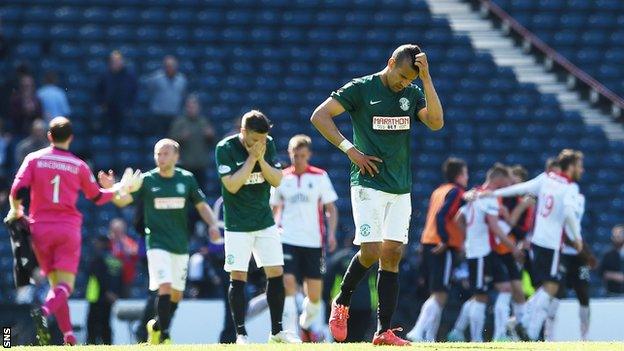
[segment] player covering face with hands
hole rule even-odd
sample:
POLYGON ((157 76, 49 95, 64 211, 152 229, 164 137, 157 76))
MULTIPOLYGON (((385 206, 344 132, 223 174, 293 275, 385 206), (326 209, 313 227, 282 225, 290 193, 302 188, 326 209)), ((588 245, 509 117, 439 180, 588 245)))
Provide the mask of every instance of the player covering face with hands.
POLYGON ((373 340, 375 345, 409 345, 409 342, 395 335, 392 326, 392 317, 398 300, 398 269, 404 244, 408 242, 408 232, 411 215, 411 171, 410 132, 412 124, 419 120, 432 130, 439 130, 444 125, 442 108, 430 76, 427 57, 417 45, 407 44, 397 48, 387 62, 387 66, 380 72, 353 80, 334 92, 316 108, 311 117, 311 122, 327 140, 347 154, 351 162, 351 195, 356 234, 354 243, 362 247, 354 257, 343 279, 340 293, 333 302, 329 323, 332 334, 338 342, 346 339, 351 295, 356 286, 374 263, 379 262, 380 267, 377 287, 379 296, 378 319, 378 328, 373 340), (353 126, 353 143, 347 140, 338 129, 333 118, 346 111, 350 114, 353 126), (411 84, 416 78, 420 78, 423 89, 411 84))
MULTIPOLYGON (((162 139, 154 146, 154 159, 157 167, 141 175, 142 183, 136 182, 137 172, 132 175, 133 184, 130 197, 112 200, 119 206, 126 206, 136 198, 142 200, 149 275, 149 289, 159 293, 155 303, 156 318, 149 321, 146 326, 148 333, 148 342, 152 344, 171 343, 169 332, 172 319, 185 289, 189 256, 188 210, 192 205, 207 225, 210 239, 215 242, 221 235, 214 215, 192 173, 176 166, 180 154, 178 142, 170 139, 162 139)), ((112 184, 112 173, 99 175, 108 184, 112 184)), ((125 177, 130 172, 126 170, 125 177)))
POLYGON ((61 330, 66 344, 75 346, 76 342, 70 319, 68 301, 73 289, 81 251, 81 234, 82 216, 76 207, 79 191, 83 192, 86 198, 101 206, 107 202, 128 199, 127 194, 141 182, 139 174, 129 169, 119 183, 109 182, 104 189, 99 187, 88 165, 68 150, 74 138, 71 121, 64 117, 56 117, 50 121, 47 136, 50 146, 29 154, 24 160, 17 173, 12 186, 9 199, 10 209, 4 221, 9 223, 24 216, 23 202, 29 198, 28 220, 33 249, 43 275, 47 277, 51 287, 42 307, 33 309, 31 313, 35 321, 39 343, 43 345, 50 343, 50 335, 47 329, 47 316, 54 315, 61 330))

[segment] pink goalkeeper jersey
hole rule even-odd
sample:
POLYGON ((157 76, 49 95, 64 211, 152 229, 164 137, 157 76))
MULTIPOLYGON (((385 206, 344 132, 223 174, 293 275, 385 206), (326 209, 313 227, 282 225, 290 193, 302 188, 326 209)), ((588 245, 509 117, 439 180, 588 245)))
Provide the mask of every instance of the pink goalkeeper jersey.
POLYGON ((83 161, 68 151, 51 146, 29 154, 23 162, 17 173, 11 189, 11 194, 15 199, 23 190, 30 190, 30 196, 29 215, 31 223, 51 222, 56 223, 64 223, 80 227, 82 223, 82 216, 76 207, 79 191, 83 192, 87 198, 99 205, 104 204, 112 199, 113 192, 100 188, 88 165, 83 161))

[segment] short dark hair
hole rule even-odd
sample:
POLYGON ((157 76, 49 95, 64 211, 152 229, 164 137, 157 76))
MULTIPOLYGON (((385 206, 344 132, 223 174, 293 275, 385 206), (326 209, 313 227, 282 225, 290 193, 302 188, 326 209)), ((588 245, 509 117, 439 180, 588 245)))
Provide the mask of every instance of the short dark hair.
POLYGON ((501 163, 496 162, 487 172, 487 179, 490 180, 503 177, 505 178, 510 176, 509 168, 501 163))
POLYGON ((569 167, 575 164, 580 160, 583 159, 583 153, 579 151, 571 149, 563 149, 557 157, 557 161, 563 172, 568 171, 569 167))
POLYGON ((64 117, 56 117, 50 121, 49 126, 49 131, 53 142, 60 143, 67 141, 73 134, 72 126, 71 122, 68 118, 64 117))
POLYGON ((547 172, 552 168, 556 167, 560 167, 560 166, 556 157, 550 157, 546 160, 545 165, 545 171, 547 172))
POLYGON ((442 171, 445 178, 448 182, 455 182, 457 177, 462 173, 464 168, 467 167, 466 162, 459 158, 454 157, 450 157, 445 160, 442 166, 442 171))
POLYGON ((415 63, 415 56, 421 53, 422 51, 418 45, 412 44, 404 44, 395 49, 391 57, 398 63, 402 63, 405 60, 409 59, 411 68, 418 72, 419 72, 419 68, 415 63))
POLYGON ((264 134, 268 133, 272 127, 271 121, 267 117, 266 115, 261 112, 257 110, 252 110, 245 113, 242 117, 241 123, 241 127, 247 130, 259 133, 264 134))
POLYGON ((521 165, 518 164, 511 167, 511 174, 521 179, 521 181, 526 181, 528 178, 528 171, 521 165))

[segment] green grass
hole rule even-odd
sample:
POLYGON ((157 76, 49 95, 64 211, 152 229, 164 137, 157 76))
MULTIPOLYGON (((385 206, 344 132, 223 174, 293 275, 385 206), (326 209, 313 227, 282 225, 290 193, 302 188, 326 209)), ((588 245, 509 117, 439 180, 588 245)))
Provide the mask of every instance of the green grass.
POLYGON ((455 351, 500 350, 515 350, 530 351, 534 350, 549 351, 624 351, 624 342, 585 342, 553 343, 519 343, 433 343, 417 344, 411 347, 403 348, 374 346, 369 343, 333 344, 278 345, 256 344, 246 346, 213 344, 201 345, 183 345, 151 346, 128 345, 122 346, 83 346, 68 348, 59 346, 51 347, 15 347, 16 350, 32 350, 43 351, 52 350, 57 351, 63 349, 97 351, 123 351, 138 350, 161 351, 288 351, 362 351, 373 350, 377 351, 390 350, 455 351))

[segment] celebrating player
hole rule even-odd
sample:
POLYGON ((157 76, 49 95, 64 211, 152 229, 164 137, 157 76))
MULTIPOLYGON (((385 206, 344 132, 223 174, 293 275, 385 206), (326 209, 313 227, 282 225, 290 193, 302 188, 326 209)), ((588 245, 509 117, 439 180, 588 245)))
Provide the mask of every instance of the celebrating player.
POLYGON ((525 194, 538 195, 538 205, 533 234, 531 239, 533 259, 532 266, 532 278, 540 287, 528 302, 530 306, 524 315, 521 323, 515 325, 515 330, 520 338, 524 340, 537 340, 548 313, 548 309, 552 299, 557 293, 561 276, 559 269, 560 248, 562 243, 562 234, 567 228, 569 236, 573 238, 574 245, 578 252, 582 250, 583 245, 580 233, 580 227, 575 215, 576 203, 578 196, 578 186, 575 182, 579 180, 583 172, 583 156, 581 152, 565 148, 558 156, 557 161, 561 169, 560 173, 551 172, 539 176, 529 181, 491 192, 483 192, 478 196, 498 196, 507 197, 525 194))
POLYGON ((442 169, 447 182, 438 187, 431 195, 425 226, 420 240, 423 246, 424 268, 427 274, 428 284, 431 295, 422 308, 414 328, 407 334, 407 338, 413 341, 435 341, 441 319, 442 311, 446 303, 453 262, 458 250, 462 248, 464 239, 463 234, 454 221, 459 208, 463 205, 462 195, 468 182, 468 172, 466 163, 462 159, 450 158, 444 162, 442 169))
POLYGON ((306 297, 303 303, 303 312, 298 320, 305 340, 312 341, 311 333, 308 331, 321 309, 322 278, 325 268, 323 248, 325 239, 325 225, 323 214, 327 217, 329 227, 327 241, 330 253, 336 249, 336 231, 338 215, 334 202, 338 197, 326 172, 309 164, 311 153, 311 139, 305 135, 295 135, 289 142, 288 151, 292 165, 283 171, 283 178, 280 186, 275 188, 271 196, 271 205, 278 217, 282 232, 282 239, 284 255, 284 279, 286 295, 284 310, 284 323, 287 330, 297 331, 297 306, 295 296, 297 292, 297 281, 303 281, 306 297))
POLYGON ((48 344, 50 340, 46 318, 53 314, 63 334, 64 343, 68 345, 76 345, 69 313, 68 299, 73 290, 81 252, 81 234, 82 216, 76 207, 79 191, 83 192, 87 198, 99 205, 109 202, 116 196, 121 199, 126 198, 125 191, 140 181, 139 173, 127 172, 121 182, 114 185, 109 183, 111 190, 100 189, 88 165, 69 151, 73 136, 72 125, 69 119, 62 117, 56 117, 50 121, 47 136, 51 146, 28 154, 17 173, 10 192, 10 210, 6 217, 6 221, 10 222, 23 216, 22 202, 30 198, 29 219, 33 248, 42 274, 46 276, 50 285, 50 290, 42 307, 33 309, 32 313, 36 323, 38 337, 40 344, 48 344))
MULTIPOLYGON (((499 260, 499 256, 494 252, 494 239, 500 240, 512 253, 516 259, 522 258, 522 253, 507 236, 510 229, 508 225, 502 227, 499 219, 500 205, 498 200, 490 197, 480 199, 463 206, 457 217, 461 227, 465 228, 466 235, 465 244, 466 256, 469 268, 470 286, 473 294, 472 298, 465 302, 462 310, 467 314, 470 325, 471 342, 482 342, 488 296, 492 283, 496 284, 499 291, 509 291, 510 287, 501 288, 500 283, 508 283, 508 277, 503 270, 504 266, 499 260)), ((477 190, 482 191, 493 191, 509 184, 509 172, 506 166, 496 164, 488 171, 486 183, 477 190)), ((463 337, 466 318, 459 317, 452 333, 463 337)))
POLYGON ((273 140, 268 134, 272 124, 261 111, 253 110, 243 114, 240 133, 221 140, 216 147, 216 156, 217 170, 221 179, 224 210, 225 232, 225 270, 230 273, 230 285, 228 296, 237 335, 236 344, 248 344, 247 333, 245 326, 245 299, 244 288, 247 278, 247 272, 252 252, 258 267, 263 267, 267 278, 266 295, 271 317, 271 334, 268 342, 277 343, 300 343, 301 341, 290 331, 282 330, 282 319, 285 295, 283 277, 284 260, 281 242, 269 202, 271 186, 278 187, 282 179, 282 171, 276 157, 276 148, 273 140))
POLYGON ((409 342, 396 336, 392 327, 392 317, 398 300, 398 270, 404 244, 408 243, 408 233, 411 215, 410 191, 411 187, 410 136, 411 125, 419 120, 432 130, 437 130, 443 127, 443 111, 430 76, 426 55, 416 45, 406 44, 397 48, 387 62, 387 66, 380 72, 353 80, 336 91, 315 109, 310 120, 327 140, 347 154, 351 162, 351 195, 356 234, 354 243, 361 246, 344 275, 339 295, 332 303, 329 323, 331 332, 335 340, 342 341, 346 338, 351 293, 370 267, 376 262, 380 262, 378 281, 378 324, 373 343, 377 345, 409 345, 409 342), (354 133, 354 144, 348 141, 338 129, 333 118, 347 111, 351 116, 354 133), (418 77, 422 82, 425 93, 411 82, 418 77))
POLYGON ((149 280, 149 290, 159 292, 155 302, 156 318, 149 321, 146 326, 148 333, 148 344, 170 344, 170 324, 178 305, 182 298, 186 283, 189 253, 188 210, 191 205, 195 207, 201 217, 209 226, 210 239, 218 239, 220 235, 216 219, 210 207, 206 202, 205 197, 192 173, 176 166, 179 156, 179 144, 171 139, 161 139, 154 145, 154 159, 157 167, 142 175, 143 183, 127 199, 113 201, 120 206, 126 206, 136 198, 142 200, 147 252, 149 280))

